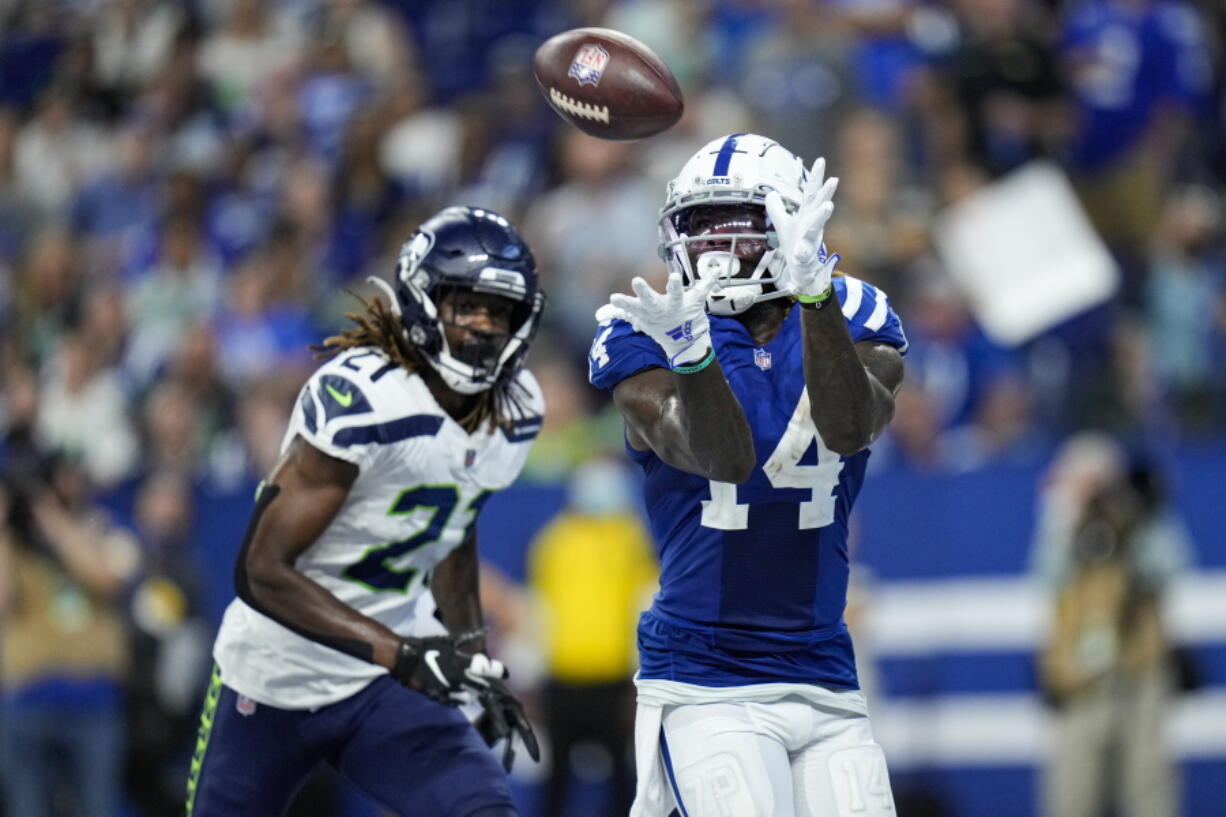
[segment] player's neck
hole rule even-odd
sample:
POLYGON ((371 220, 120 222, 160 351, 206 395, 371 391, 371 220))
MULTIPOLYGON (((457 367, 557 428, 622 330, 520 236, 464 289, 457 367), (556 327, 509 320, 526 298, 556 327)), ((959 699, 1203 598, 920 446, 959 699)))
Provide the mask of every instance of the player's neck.
POLYGON ((440 407, 456 422, 460 422, 474 410, 480 398, 480 394, 468 395, 456 392, 449 388, 438 373, 430 366, 423 366, 418 373, 440 407))
POLYGON ((771 341, 776 335, 782 326, 793 303, 790 298, 777 298, 771 300, 758 303, 739 315, 735 316, 746 328, 750 333, 755 344, 763 345, 771 341))

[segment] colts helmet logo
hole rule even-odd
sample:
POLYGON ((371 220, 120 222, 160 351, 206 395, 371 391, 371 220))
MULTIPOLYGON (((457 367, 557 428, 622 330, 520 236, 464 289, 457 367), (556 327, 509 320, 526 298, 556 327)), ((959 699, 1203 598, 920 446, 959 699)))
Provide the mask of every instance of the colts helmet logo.
POLYGON ((610 53, 598 44, 588 43, 581 46, 573 59, 567 75, 575 78, 581 86, 589 84, 594 86, 598 84, 610 59, 610 53))

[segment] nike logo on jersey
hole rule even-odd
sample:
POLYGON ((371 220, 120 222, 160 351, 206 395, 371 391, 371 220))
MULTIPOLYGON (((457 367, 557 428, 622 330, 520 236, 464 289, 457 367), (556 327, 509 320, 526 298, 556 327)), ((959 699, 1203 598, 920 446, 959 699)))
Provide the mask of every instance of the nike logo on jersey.
POLYGON ((352 404, 354 393, 350 391, 342 393, 329 384, 325 384, 325 388, 332 398, 344 408, 348 408, 352 404))

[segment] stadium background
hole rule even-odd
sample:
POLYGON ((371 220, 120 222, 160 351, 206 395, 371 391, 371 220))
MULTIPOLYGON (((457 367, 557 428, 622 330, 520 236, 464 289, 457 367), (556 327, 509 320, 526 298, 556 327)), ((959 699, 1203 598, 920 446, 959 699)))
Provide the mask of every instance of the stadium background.
MULTIPOLYGON (((6 472, 18 467, 28 427, 40 452, 68 451, 92 476, 94 501, 133 536, 149 565, 172 550, 207 641, 231 595, 231 571, 255 483, 275 459, 285 418, 313 360, 306 346, 338 328, 366 274, 387 275, 410 228, 445 202, 492 206, 525 227, 552 300, 530 364, 546 388, 551 411, 523 483, 489 503, 481 546, 492 568, 518 587, 532 535, 563 506, 565 476, 576 463, 620 446, 619 424, 583 377, 593 309, 634 274, 655 269, 655 220, 665 180, 698 145, 723 133, 751 130, 775 137, 804 157, 824 154, 843 181, 827 241, 844 255, 844 269, 888 290, 913 342, 894 429, 878 446, 856 514, 857 557, 866 580, 863 649, 877 667, 876 721, 899 791, 920 792, 933 813, 958 817, 1036 814, 1036 767, 1050 738, 1035 685, 1034 654, 1046 615, 1042 593, 1025 577, 1039 486, 1055 446, 1078 429, 1104 428, 1160 465, 1194 540, 1196 565, 1171 596, 1171 627, 1195 665, 1200 686, 1177 701, 1171 729, 1190 817, 1221 815, 1226 767, 1226 269, 1220 199, 1226 178, 1222 48, 1226 16, 1220 3, 1167 0, 667 0, 556 2, 525 0, 199 0, 195 2, 12 0, 0 6, 0 419, 6 472), (933 249, 932 230, 945 205, 1039 157, 1058 162, 1077 185, 1122 271, 1115 297, 1013 349, 992 343, 975 324, 933 249), (551 33, 580 24, 605 24, 644 39, 674 68, 687 94, 687 117, 669 133, 631 146, 578 137, 543 105, 528 68, 533 47, 551 33), (161 528, 150 495, 164 502, 161 528)), ((140 774, 174 777, 185 769, 191 742, 140 774)), ((516 784, 529 815, 539 789, 530 769, 516 784)), ((345 814, 372 813, 360 797, 344 790, 345 814)), ((575 808, 582 814, 598 785, 584 785, 575 808)))

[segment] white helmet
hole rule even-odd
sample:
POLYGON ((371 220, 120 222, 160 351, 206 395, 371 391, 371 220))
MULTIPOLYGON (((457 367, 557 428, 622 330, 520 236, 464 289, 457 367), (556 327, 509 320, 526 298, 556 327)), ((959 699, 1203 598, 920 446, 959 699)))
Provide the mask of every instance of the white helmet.
POLYGON ((757 302, 783 296, 782 292, 763 293, 764 284, 774 283, 782 272, 783 260, 777 253, 778 239, 768 223, 766 233, 752 232, 721 233, 718 239, 731 241, 728 251, 706 252, 699 255, 696 272, 690 259, 689 244, 711 241, 711 236, 692 236, 688 234, 688 215, 692 208, 714 205, 748 205, 765 208, 765 197, 772 190, 778 191, 789 211, 793 212, 800 207, 802 185, 807 173, 802 161, 775 141, 756 134, 732 134, 709 142, 689 159, 675 178, 668 183, 665 203, 660 212, 659 227, 659 252, 671 271, 680 271, 687 286, 713 275, 720 277, 722 285, 707 298, 707 311, 719 315, 734 315, 743 312, 757 302), (745 241, 764 242, 765 249, 756 267, 748 277, 737 278, 741 263, 735 253, 736 243, 745 241))

